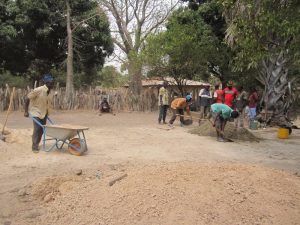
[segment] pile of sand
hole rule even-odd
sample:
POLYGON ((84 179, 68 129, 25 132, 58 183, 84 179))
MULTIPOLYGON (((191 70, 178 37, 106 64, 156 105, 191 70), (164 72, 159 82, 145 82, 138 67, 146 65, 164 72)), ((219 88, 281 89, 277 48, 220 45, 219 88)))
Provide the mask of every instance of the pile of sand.
MULTIPOLYGON (((259 139, 253 134, 248 130, 246 128, 242 128, 236 129, 233 123, 228 122, 226 125, 225 130, 225 137, 227 138, 240 140, 247 141, 258 141, 259 139)), ((200 136, 209 136, 216 137, 216 130, 211 124, 209 121, 203 121, 200 125, 200 126, 195 127, 189 131, 190 133, 199 135, 200 136)))
POLYGON ((31 195, 37 199, 46 202, 48 202, 55 199, 57 195, 60 195, 72 189, 72 187, 77 185, 77 182, 79 182, 82 180, 81 177, 73 176, 66 176, 62 177, 52 177, 42 178, 35 182, 31 189, 31 195))
MULTIPOLYGON (((73 187, 67 191, 59 195, 43 205, 47 208, 47 212, 37 219, 35 223, 40 225, 49 224, 64 225, 87 224, 112 225, 159 224, 170 224, 175 225, 186 224, 297 224, 300 220, 299 210, 300 206, 300 179, 287 173, 262 167, 252 166, 217 164, 174 163, 156 165, 138 166, 127 168, 123 171, 127 176, 110 187, 108 182, 113 177, 108 177, 105 171, 101 171, 101 175, 83 179, 82 182, 73 183, 73 187)), ((35 189, 48 187, 40 184, 36 186, 33 185, 35 189)), ((56 186, 62 186, 59 180, 55 180, 56 186)), ((115 171, 116 177, 121 171, 115 171)), ((44 184, 49 183, 49 179, 44 184)))
MULTIPOLYGON (((31 141, 32 129, 11 129, 7 127, 5 127, 3 135, 5 138, 5 142, 8 143, 27 143, 29 139, 31 141)), ((3 126, 4 125, 0 123, 0 132, 2 132, 3 126)))

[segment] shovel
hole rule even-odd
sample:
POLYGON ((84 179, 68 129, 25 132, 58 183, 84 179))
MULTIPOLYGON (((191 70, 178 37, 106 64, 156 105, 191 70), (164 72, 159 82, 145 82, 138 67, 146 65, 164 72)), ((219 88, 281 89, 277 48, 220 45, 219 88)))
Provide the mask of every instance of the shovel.
MULTIPOLYGON (((234 142, 232 139, 226 138, 224 132, 219 129, 215 127, 216 130, 223 135, 225 141, 226 140, 228 142, 234 142)), ((211 124, 213 127, 213 124, 211 120, 209 118, 208 120, 211 124)))
POLYGON ((192 125, 193 124, 193 120, 192 116, 185 116, 180 114, 176 114, 176 116, 182 117, 185 118, 186 117, 191 119, 184 120, 183 126, 184 125, 192 125))
POLYGON ((10 112, 12 105, 14 95, 15 89, 15 88, 14 86, 10 97, 10 101, 6 116, 5 121, 3 125, 3 126, 0 136, 0 140, 5 141, 5 128, 8 120, 8 116, 10 112))

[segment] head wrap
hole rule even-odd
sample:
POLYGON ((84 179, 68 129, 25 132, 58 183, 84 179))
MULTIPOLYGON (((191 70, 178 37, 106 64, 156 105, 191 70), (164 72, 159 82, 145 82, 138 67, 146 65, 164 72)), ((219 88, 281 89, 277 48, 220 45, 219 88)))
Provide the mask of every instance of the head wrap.
POLYGON ((186 99, 188 102, 192 100, 192 96, 191 95, 187 95, 186 98, 186 99))
POLYGON ((43 76, 43 80, 45 83, 49 82, 53 82, 53 76, 50 74, 46 74, 43 76))

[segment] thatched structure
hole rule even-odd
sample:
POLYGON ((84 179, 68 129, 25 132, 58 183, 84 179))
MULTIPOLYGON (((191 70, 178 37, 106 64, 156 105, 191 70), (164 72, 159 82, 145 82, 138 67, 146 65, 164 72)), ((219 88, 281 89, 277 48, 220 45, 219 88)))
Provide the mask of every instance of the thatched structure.
MULTIPOLYGON (((152 89, 156 91, 158 93, 159 89, 163 84, 164 80, 168 82, 168 89, 170 93, 170 99, 172 99, 176 97, 180 97, 184 94, 188 93, 192 94, 193 98, 194 98, 195 102, 198 102, 198 96, 200 89, 201 89, 205 86, 210 84, 205 82, 190 80, 182 79, 184 80, 177 81, 172 78, 168 77, 163 80, 159 78, 155 79, 146 79, 142 80, 142 84, 143 90, 152 89)), ((128 85, 124 85, 124 87, 128 88, 129 86, 128 85)))

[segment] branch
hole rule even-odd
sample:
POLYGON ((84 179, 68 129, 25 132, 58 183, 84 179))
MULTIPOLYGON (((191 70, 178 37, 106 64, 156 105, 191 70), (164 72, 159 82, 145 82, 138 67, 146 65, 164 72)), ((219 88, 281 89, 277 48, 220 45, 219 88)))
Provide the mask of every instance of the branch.
MULTIPOLYGON (((144 22, 146 18, 145 13, 146 15, 146 7, 148 3, 148 0, 144 0, 144 3, 142 9, 142 16, 141 23, 143 23, 144 22)), ((151 8, 154 9, 154 8, 155 7, 151 8)), ((151 11, 153 11, 152 9, 151 11)))
MULTIPOLYGON (((103 6, 107 8, 114 18, 115 18, 117 27, 118 27, 119 33, 124 44, 126 50, 125 53, 130 51, 132 48, 132 42, 131 38, 126 29, 127 28, 123 26, 123 20, 122 20, 116 7, 113 0, 108 1, 104 0, 100 1, 102 2, 103 6)), ((124 48, 120 48, 123 50, 124 48)))
POLYGON ((114 52, 112 58, 114 58, 110 61, 112 61, 116 58, 118 59, 116 60, 124 64, 125 62, 126 64, 126 60, 123 59, 118 55, 114 52))
POLYGON ((127 53, 127 51, 126 47, 121 44, 116 38, 112 38, 113 42, 124 52, 127 53))
MULTIPOLYGON (((152 31, 154 30, 164 23, 171 13, 179 3, 177 0, 177 3, 172 6, 170 10, 166 13, 164 17, 163 17, 159 20, 153 25, 148 29, 149 30, 145 32, 143 37, 140 42, 143 43, 152 31)), ((148 15, 150 15, 149 13, 148 15)))
POLYGON ((129 1, 129 3, 133 10, 133 13, 136 19, 138 24, 140 23, 140 19, 138 13, 137 14, 138 8, 138 1, 140 0, 134 0, 136 1, 135 4, 136 2, 135 7, 131 1, 129 1))
POLYGON ((100 16, 101 12, 99 8, 95 13, 94 15, 90 16, 90 17, 83 20, 78 23, 77 24, 72 30, 72 33, 75 29, 76 31, 76 28, 80 25, 93 18, 97 16, 100 16))

